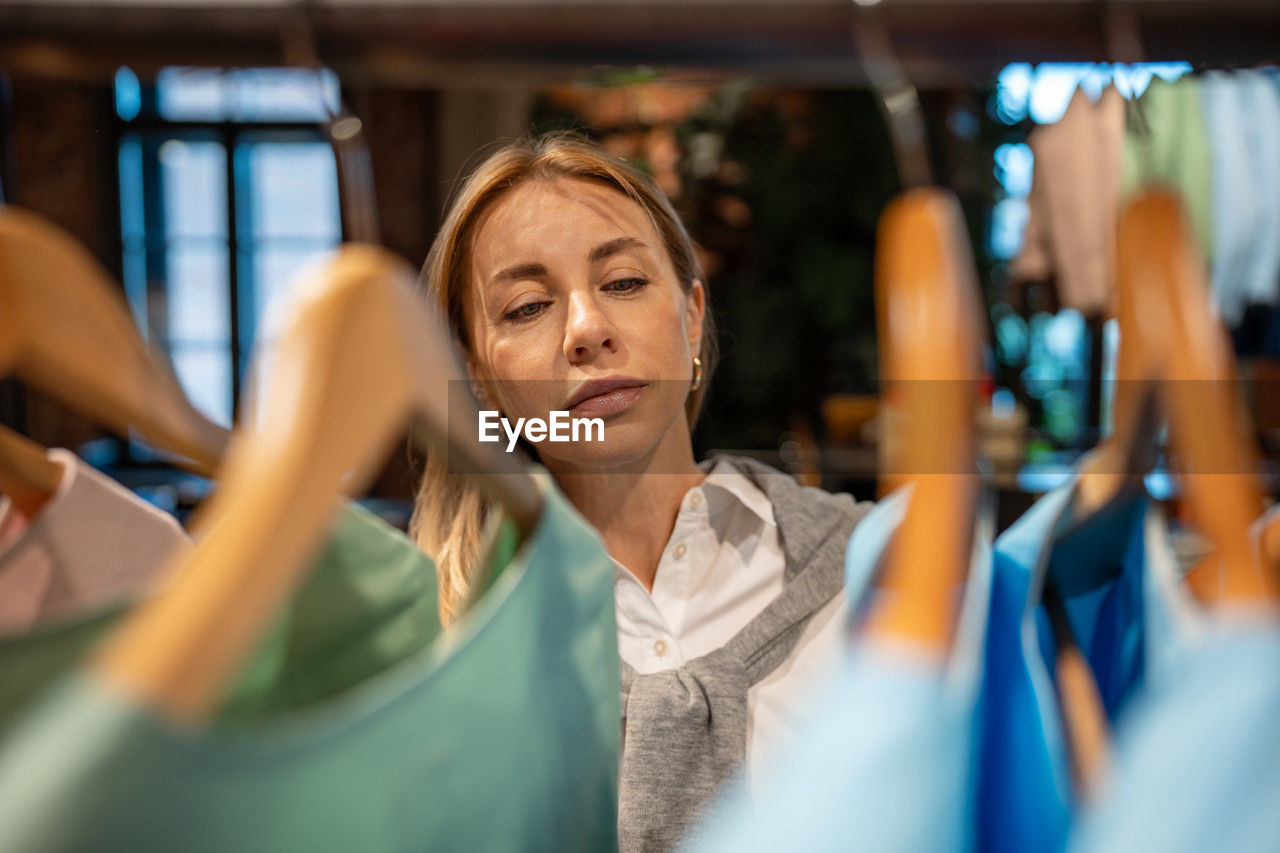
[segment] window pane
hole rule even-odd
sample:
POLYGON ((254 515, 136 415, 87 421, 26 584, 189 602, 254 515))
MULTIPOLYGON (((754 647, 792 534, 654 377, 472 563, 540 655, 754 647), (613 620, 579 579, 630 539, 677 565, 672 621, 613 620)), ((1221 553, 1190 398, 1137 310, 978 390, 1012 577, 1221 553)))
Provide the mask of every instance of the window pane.
POLYGON ((1026 117, 1033 74, 1032 67, 1026 63, 1016 63, 1007 66, 998 74, 997 85, 996 116, 999 120, 1008 124, 1016 124, 1026 117))
POLYGON ((163 68, 157 75, 156 84, 157 107, 161 117, 168 120, 221 120, 227 117, 224 74, 217 68, 163 68))
POLYGON ((1088 66, 1071 63, 1046 63, 1037 67, 1030 96, 1029 111, 1033 120, 1041 124, 1049 124, 1057 121, 1064 113, 1079 81, 1087 70, 1088 66))
POLYGON ((115 98, 117 115, 123 120, 130 121, 137 117, 141 109, 142 101, 142 92, 140 82, 134 72, 129 67, 122 67, 117 70, 114 79, 115 98))
POLYGON ((231 116, 238 121, 323 121, 338 108, 338 83, 335 75, 327 70, 320 71, 292 68, 268 68, 233 71, 228 74, 231 116))
POLYGON ((228 347, 173 342, 170 353, 182 387, 196 408, 212 420, 230 426, 232 406, 231 360, 228 347))
POLYGON ((332 148, 324 141, 310 142, 263 142, 248 144, 240 148, 251 184, 251 201, 246 232, 255 238, 303 237, 336 242, 340 237, 340 220, 336 168, 332 148))
POLYGON ((159 147, 163 193, 165 230, 168 237, 188 236, 225 237, 227 212, 225 151, 221 143, 170 139, 159 147))
POLYGON ((308 248, 295 245, 284 247, 262 244, 252 260, 253 276, 256 284, 253 301, 257 325, 252 334, 251 358, 242 396, 247 405, 242 414, 245 424, 251 427, 257 425, 254 419, 262 410, 270 391, 267 381, 271 374, 277 341, 297 303, 297 275, 306 267, 321 261, 332 253, 332 245, 319 245, 308 248))
POLYGON ((254 295, 254 311, 257 318, 254 344, 275 339, 281 333, 284 321, 292 309, 296 296, 296 278, 300 270, 327 257, 333 249, 327 245, 315 245, 308 247, 281 247, 263 244, 253 257, 254 295))
POLYGON ((126 242, 139 241, 145 236, 145 231, 142 145, 138 136, 134 134, 124 134, 121 139, 118 155, 118 164, 120 185, 121 223, 122 236, 126 242))
POLYGON ((995 151, 996 176, 1008 197, 1023 198, 1028 196, 1031 188, 1034 163, 1034 157, 1029 145, 1024 143, 1000 145, 995 151))
POLYGON ((227 253, 225 249, 177 244, 167 251, 168 330, 167 338, 174 339, 229 342, 229 293, 227 253))
POLYGON ((1001 259, 1008 259, 1016 255, 1022 244, 1029 215, 1028 201, 1021 198, 1007 198, 997 202, 992 211, 989 250, 992 256, 1001 259))

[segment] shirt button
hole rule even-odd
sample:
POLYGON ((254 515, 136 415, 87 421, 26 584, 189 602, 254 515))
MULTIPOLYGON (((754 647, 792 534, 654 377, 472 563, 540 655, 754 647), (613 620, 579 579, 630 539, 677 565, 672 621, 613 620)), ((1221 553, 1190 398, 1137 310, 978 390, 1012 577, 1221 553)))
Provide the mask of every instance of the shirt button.
POLYGON ((684 542, 676 545, 673 553, 676 559, 682 559, 685 555, 687 551, 687 548, 684 542))
POLYGON ((690 503, 691 507, 696 508, 700 506, 702 499, 701 495, 696 492, 691 495, 690 499, 690 503))
POLYGON ((663 640, 659 639, 654 642, 653 647, 654 653, 659 657, 664 657, 667 649, 667 645, 663 640))

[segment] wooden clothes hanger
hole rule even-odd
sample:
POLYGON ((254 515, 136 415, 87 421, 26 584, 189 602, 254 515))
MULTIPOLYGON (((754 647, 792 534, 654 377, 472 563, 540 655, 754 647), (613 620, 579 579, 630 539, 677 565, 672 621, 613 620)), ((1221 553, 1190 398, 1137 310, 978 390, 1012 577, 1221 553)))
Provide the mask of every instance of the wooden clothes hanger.
MULTIPOLYGON (((873 635, 907 640, 944 656, 950 647, 956 620, 954 591, 966 580, 978 492, 974 458, 976 434, 973 414, 979 367, 977 287, 958 205, 951 194, 935 189, 916 189, 894 201, 882 219, 877 248, 877 299, 884 371, 903 409, 900 472, 889 472, 898 482, 912 482, 911 502, 893 543, 880 585, 888 593, 870 617, 867 628, 873 635)), ((1087 795, 1098 789, 1110 752, 1105 712, 1088 664, 1075 642, 1061 643, 1055 664, 1076 785, 1087 795)))
POLYGON ((954 592, 967 578, 977 498, 976 439, 973 407, 980 371, 978 287, 959 204, 951 193, 932 186, 924 119, 917 93, 894 54, 886 25, 878 8, 861 8, 850 32, 858 57, 885 114, 899 177, 906 190, 890 203, 881 219, 877 235, 875 284, 882 378, 901 420, 900 439, 895 439, 896 456, 880 477, 888 490, 910 481, 912 490, 907 512, 892 542, 878 585, 885 592, 867 621, 870 635, 906 641, 944 658, 950 648, 956 621, 954 592))
POLYGON ((1156 412, 1156 381, 1161 369, 1140 346, 1136 338, 1141 324, 1152 320, 1142 316, 1130 280, 1117 281, 1114 303, 1120 335, 1117 353, 1112 433, 1103 441, 1084 464, 1074 490, 1071 506, 1053 533, 1052 551, 1071 554, 1072 561, 1051 560, 1045 586, 1053 586, 1067 598, 1094 589, 1115 575, 1115 530, 1131 529, 1135 514, 1142 511, 1147 493, 1144 477, 1157 460, 1159 423, 1156 412))
POLYGON ((1076 639, 1066 611, 1065 597, 1097 586, 1098 570, 1113 571, 1106 559, 1114 553, 1114 538, 1107 535, 1110 523, 1141 510, 1146 492, 1144 473, 1154 465, 1156 455, 1155 378, 1157 367, 1135 339, 1142 317, 1129 279, 1118 278, 1114 303, 1120 336, 1116 365, 1116 390, 1113 407, 1113 431, 1086 464, 1077 481, 1068 515, 1053 532, 1052 550, 1041 594, 1058 650, 1054 663, 1075 788, 1086 801, 1096 796, 1102 785, 1111 756, 1110 723, 1091 667, 1076 639), (1051 555, 1059 549, 1076 557, 1068 567, 1051 555))
MULTIPOLYGON (((868 627, 874 634, 909 640, 944 656, 950 646, 956 620, 954 593, 967 576, 978 489, 974 411, 981 323, 978 289, 960 210, 953 196, 937 189, 914 189, 895 200, 882 219, 877 244, 877 308, 883 373, 898 394, 909 427, 902 443, 902 471, 915 474, 910 506, 893 544, 881 583, 890 593, 872 616, 868 627)), ((887 116, 904 186, 927 185, 930 173, 918 97, 893 56, 883 21, 873 17, 873 26, 855 28, 854 37, 887 116)), ((1087 792, 1096 788, 1109 754, 1105 715, 1095 681, 1082 654, 1073 642, 1060 644, 1056 668, 1076 785, 1087 792)), ((904 479, 890 470, 891 482, 904 479)))
MULTIPOLYGON (((160 368, 150 355, 109 276, 77 241, 41 216, 12 206, 0 206, 0 367, 0 376, 14 375, 94 421, 126 436, 132 427, 157 446, 191 460, 177 464, 210 476, 218 466, 228 433, 202 416, 188 401, 172 374, 160 368)), ((30 487, 44 488, 49 470, 10 441, 0 458, 16 462, 9 475, 30 487)))
MULTIPOLYGON (((1250 438, 1242 429, 1242 412, 1225 335, 1212 310, 1203 265, 1187 230, 1180 201, 1165 191, 1148 191, 1126 205, 1118 222, 1116 307, 1121 336, 1118 358, 1114 432, 1082 475, 1076 491, 1072 523, 1057 541, 1087 542, 1109 515, 1138 505, 1135 499, 1146 493, 1142 475, 1155 464, 1158 406, 1169 414, 1173 437, 1173 452, 1182 467, 1188 500, 1222 558, 1213 562, 1222 599, 1249 604, 1270 601, 1274 593, 1251 551, 1248 530, 1262 504, 1252 472, 1257 469, 1250 438)), ((1109 736, 1105 719, 1089 700, 1064 701, 1078 785, 1087 796, 1097 791, 1104 769, 1109 736)), ((1058 664, 1060 685, 1075 682, 1082 695, 1096 691, 1082 659, 1066 668, 1079 673, 1066 679, 1061 658, 1058 664)), ((1070 629, 1060 617, 1054 635, 1070 629)))
POLYGON ((0 494, 7 496, 20 513, 28 519, 35 518, 56 490, 63 476, 63 468, 48 458, 44 448, 6 427, 0 426, 0 494))
POLYGON ((952 194, 934 187, 908 190, 891 203, 882 217, 877 240, 876 282, 883 374, 901 412, 900 456, 893 462, 900 470, 887 472, 893 480, 913 483, 908 510, 894 538, 879 584, 887 592, 868 621, 870 634, 907 640, 944 656, 950 647, 956 621, 955 592, 967 578, 978 487, 974 406, 980 374, 976 279, 959 206, 952 194))
POLYGON ((188 559, 176 558, 165 573, 172 586, 134 613, 91 663, 93 673, 168 719, 188 725, 206 720, 227 684, 293 586, 336 509, 335 495, 360 491, 411 415, 438 450, 448 450, 454 470, 475 475, 478 486, 503 505, 523 533, 532 530, 540 513, 541 495, 521 463, 495 445, 478 443, 478 412, 445 325, 414 290, 414 271, 390 253, 372 246, 347 245, 305 280, 305 298, 277 346, 259 433, 237 433, 229 452, 219 490, 199 512, 192 527, 201 546, 188 559))
POLYGON ((1186 499, 1200 527, 1220 555, 1221 602, 1252 605, 1275 601, 1275 578, 1261 569, 1250 538, 1250 527, 1260 514, 1263 505, 1256 477, 1257 461, 1251 439, 1245 431, 1242 403, 1237 393, 1232 357, 1224 332, 1212 308, 1204 264, 1189 232, 1181 202, 1166 190, 1150 190, 1133 199, 1122 211, 1119 228, 1117 282, 1132 299, 1135 316, 1142 318, 1130 331, 1143 364, 1159 368, 1158 398, 1170 421, 1172 451, 1180 469, 1186 499))
MULTIPOLYGON (((1154 465, 1158 449, 1154 381, 1159 368, 1133 338, 1143 318, 1127 280, 1116 283, 1115 306, 1120 335, 1117 363, 1112 432, 1083 467, 1074 489, 1071 506, 1052 534, 1050 557, 1041 594, 1058 650, 1054 663, 1075 788, 1086 801, 1098 793, 1110 762, 1110 726, 1091 666, 1077 642, 1066 610, 1065 597, 1090 590, 1112 575, 1116 529, 1130 529, 1134 514, 1141 511, 1146 493, 1144 474, 1154 465), (1053 559, 1054 553, 1071 553, 1073 561, 1053 559)), ((1110 56, 1132 63, 1142 60, 1141 42, 1132 10, 1107 2, 1103 27, 1110 56)), ((1140 133, 1151 134, 1141 105, 1130 96, 1124 102, 1129 121, 1140 133)))

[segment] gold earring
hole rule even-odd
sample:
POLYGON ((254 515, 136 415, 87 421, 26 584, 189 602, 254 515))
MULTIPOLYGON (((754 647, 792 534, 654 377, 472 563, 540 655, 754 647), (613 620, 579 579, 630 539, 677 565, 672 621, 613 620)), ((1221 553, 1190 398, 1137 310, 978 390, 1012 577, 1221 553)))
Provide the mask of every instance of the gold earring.
POLYGON ((703 367, 702 360, 697 356, 693 356, 694 376, 690 391, 697 391, 701 384, 703 377, 703 367))

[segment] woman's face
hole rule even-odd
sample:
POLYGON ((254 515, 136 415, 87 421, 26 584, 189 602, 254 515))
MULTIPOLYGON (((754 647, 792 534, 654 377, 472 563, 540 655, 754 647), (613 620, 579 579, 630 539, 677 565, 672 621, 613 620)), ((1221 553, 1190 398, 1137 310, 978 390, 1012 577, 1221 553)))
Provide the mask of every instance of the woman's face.
POLYGON ((640 459, 673 430, 686 430, 684 408, 692 376, 692 358, 700 349, 705 294, 697 281, 687 292, 678 281, 663 242, 641 206, 617 190, 589 179, 562 178, 524 182, 500 198, 485 214, 474 233, 467 296, 467 317, 471 334, 471 368, 492 404, 514 425, 516 418, 547 418, 551 411, 568 410, 571 418, 603 418, 604 442, 540 443, 535 446, 544 461, 559 460, 587 466, 612 466, 640 459))

